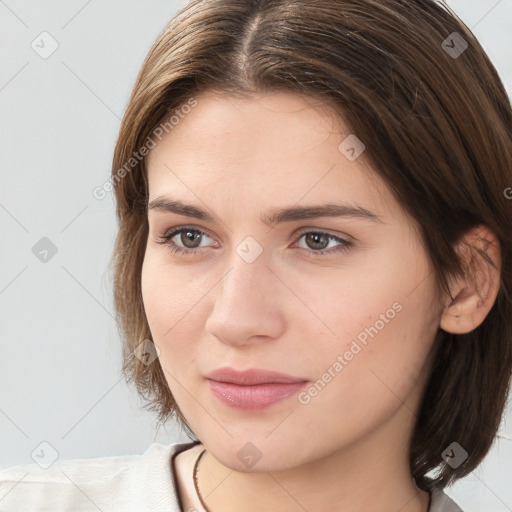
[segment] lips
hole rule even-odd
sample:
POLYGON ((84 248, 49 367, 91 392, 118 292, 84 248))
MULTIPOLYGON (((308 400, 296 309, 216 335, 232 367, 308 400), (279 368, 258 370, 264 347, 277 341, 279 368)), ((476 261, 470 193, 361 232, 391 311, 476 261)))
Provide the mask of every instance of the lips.
POLYGON ((254 369, 239 371, 228 367, 214 370, 205 376, 209 387, 215 397, 224 404, 239 409, 252 410, 263 409, 296 393, 308 383, 306 379, 268 370, 254 369))

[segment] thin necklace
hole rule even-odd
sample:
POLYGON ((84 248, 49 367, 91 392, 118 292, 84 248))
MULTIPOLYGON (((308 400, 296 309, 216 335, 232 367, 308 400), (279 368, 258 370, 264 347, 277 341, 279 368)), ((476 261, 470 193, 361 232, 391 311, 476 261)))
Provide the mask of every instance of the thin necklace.
POLYGON ((203 500, 201 494, 199 490, 198 481, 198 468, 199 462, 202 457, 205 454, 206 450, 205 448, 198 457, 194 465, 193 475, 194 483, 195 490, 200 502, 202 506, 206 512, 210 512, 203 500))

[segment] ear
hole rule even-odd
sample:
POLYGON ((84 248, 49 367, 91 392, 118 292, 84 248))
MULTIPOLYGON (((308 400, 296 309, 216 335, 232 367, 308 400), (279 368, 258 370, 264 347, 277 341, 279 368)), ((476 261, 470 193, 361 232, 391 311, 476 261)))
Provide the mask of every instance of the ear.
POLYGON ((463 236, 457 245, 456 250, 463 258, 468 268, 472 268, 472 275, 468 276, 453 278, 450 287, 451 297, 446 298, 440 324, 440 328, 450 333, 459 334, 471 332, 482 323, 495 302, 500 287, 501 265, 501 251, 499 240, 486 226, 480 225, 473 228, 463 236), (478 248, 486 254, 487 258, 478 252, 478 248), (492 260, 494 267, 488 259, 492 260))

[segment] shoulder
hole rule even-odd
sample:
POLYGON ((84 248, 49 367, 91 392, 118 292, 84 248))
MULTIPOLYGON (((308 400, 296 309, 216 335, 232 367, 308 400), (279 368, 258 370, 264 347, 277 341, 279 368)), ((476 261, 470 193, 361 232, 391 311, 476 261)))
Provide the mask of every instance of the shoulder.
POLYGON ((432 490, 432 497, 431 506, 429 512, 465 512, 442 490, 432 490))
POLYGON ((167 444, 152 443, 143 454, 105 457, 99 458, 58 460, 45 470, 35 463, 17 465, 0 471, 0 511, 5 512, 28 510, 38 512, 54 510, 59 508, 76 511, 90 511, 94 510, 125 511, 135 510, 168 511, 179 510, 176 499, 176 491, 171 459, 176 454, 196 444, 196 442, 167 444))

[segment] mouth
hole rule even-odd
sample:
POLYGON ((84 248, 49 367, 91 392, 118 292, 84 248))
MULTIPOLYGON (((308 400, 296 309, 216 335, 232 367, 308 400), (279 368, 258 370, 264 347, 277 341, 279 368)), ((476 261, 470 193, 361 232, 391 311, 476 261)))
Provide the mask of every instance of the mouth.
POLYGON ((267 370, 253 369, 239 371, 232 368, 219 368, 206 376, 207 383, 214 396, 227 406, 245 410, 262 410, 295 394, 310 381, 306 379, 267 370))

